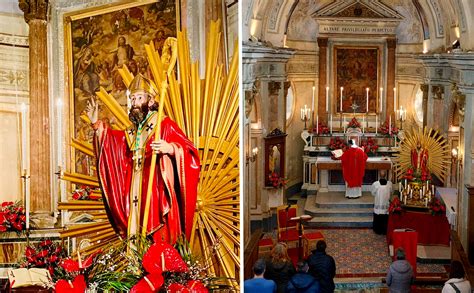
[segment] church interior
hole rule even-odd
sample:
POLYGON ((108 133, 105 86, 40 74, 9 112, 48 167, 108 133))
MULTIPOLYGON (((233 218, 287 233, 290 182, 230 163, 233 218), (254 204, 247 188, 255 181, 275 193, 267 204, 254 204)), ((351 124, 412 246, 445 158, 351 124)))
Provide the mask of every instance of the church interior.
POLYGON ((405 249, 416 276, 412 292, 440 292, 449 275, 451 261, 460 261, 470 282, 474 282, 474 265, 473 152, 474 17, 474 2, 459 0, 287 0, 253 1, 242 1, 242 50, 243 146, 245 163, 243 167, 243 195, 244 279, 252 278, 252 266, 258 258, 268 257, 276 243, 283 241, 293 262, 310 255, 318 240, 325 240, 328 252, 336 261, 335 292, 388 292, 386 278, 396 245, 405 249), (374 233, 378 204, 374 206, 373 185, 384 177, 393 184, 391 196, 384 209, 385 225, 383 233, 374 233), (366 155, 347 157, 353 148, 366 155))
POLYGON ((142 0, 1 0, 0 5, 0 117, 2 132, 0 155, 3 164, 0 170, 0 292, 143 292, 207 292, 211 289, 238 290, 240 281, 239 109, 238 1, 142 0))

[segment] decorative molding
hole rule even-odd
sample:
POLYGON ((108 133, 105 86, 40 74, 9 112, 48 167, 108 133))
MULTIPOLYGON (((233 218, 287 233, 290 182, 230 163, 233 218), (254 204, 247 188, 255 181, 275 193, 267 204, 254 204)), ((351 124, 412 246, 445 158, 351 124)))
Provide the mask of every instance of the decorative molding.
POLYGON ((440 85, 432 85, 432 95, 433 99, 442 100, 444 97, 444 86, 440 85))
POLYGON ((367 0, 346 0, 344 1, 335 1, 319 10, 314 14, 318 18, 338 17, 341 15, 345 17, 358 19, 362 18, 366 19, 375 18, 371 15, 375 15, 378 18, 398 20, 402 20, 403 16, 401 15, 395 10, 381 2, 377 1, 367 0))
POLYGON ((277 32, 277 25, 279 17, 278 17, 283 6, 283 0, 278 0, 274 2, 273 6, 269 15, 268 22, 268 28, 270 32, 277 32))
POLYGON ((0 33, 0 45, 15 46, 19 47, 28 48, 29 47, 28 36, 23 36, 11 35, 3 33, 0 33))
POLYGON ((466 19, 465 10, 464 10, 462 5, 461 0, 456 0, 458 11, 458 16, 461 21, 460 22, 460 29, 462 32, 466 32, 467 30, 466 19))
POLYGON ((444 19, 442 14, 441 11, 442 10, 439 5, 437 0, 429 0, 428 2, 431 9, 434 15, 436 15, 437 16, 432 19, 434 20, 436 29, 435 28, 436 36, 437 38, 441 38, 444 37, 444 27, 442 21, 444 19))

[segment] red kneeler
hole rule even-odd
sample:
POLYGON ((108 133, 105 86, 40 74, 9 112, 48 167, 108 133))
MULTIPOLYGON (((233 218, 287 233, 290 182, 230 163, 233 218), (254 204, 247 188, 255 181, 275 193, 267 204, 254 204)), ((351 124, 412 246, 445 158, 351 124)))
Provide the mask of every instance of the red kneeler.
POLYGON ((393 254, 393 260, 396 260, 396 251, 398 247, 402 247, 405 251, 406 255, 406 259, 411 265, 415 276, 416 274, 416 268, 417 250, 418 236, 418 232, 414 231, 396 231, 394 230, 392 238, 394 256, 393 254))
POLYGON ((259 258, 264 258, 270 255, 272 249, 274 244, 272 238, 266 238, 259 240, 258 247, 258 252, 259 258))

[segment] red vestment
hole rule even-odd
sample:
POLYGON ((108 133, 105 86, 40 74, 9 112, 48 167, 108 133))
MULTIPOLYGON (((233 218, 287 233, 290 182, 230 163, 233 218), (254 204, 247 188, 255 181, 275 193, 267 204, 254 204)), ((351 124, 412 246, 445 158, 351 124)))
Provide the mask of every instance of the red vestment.
POLYGON ((357 187, 361 187, 363 179, 365 172, 365 168, 367 159, 367 155, 361 148, 357 147, 351 147, 346 151, 344 152, 340 159, 341 159, 344 180, 347 182, 347 187, 350 188, 357 187))
MULTIPOLYGON (((140 158, 140 168, 137 168, 137 157, 134 162, 137 128, 133 126, 125 131, 113 130, 104 123, 99 123, 99 130, 95 138, 95 145, 99 178, 107 213, 114 229, 123 237, 128 236, 130 208, 134 201, 138 201, 139 219, 139 231, 141 231, 145 206, 151 159, 153 154, 150 143, 154 140, 154 134, 157 117, 156 112, 146 119, 140 138, 142 154, 140 158), (132 186, 134 176, 138 178, 138 189, 132 186), (131 200, 131 193, 141 194, 141 198, 131 200)), ((147 230, 148 234, 155 233, 153 237, 162 239, 167 242, 174 244, 178 236, 184 232, 189 240, 191 234, 197 197, 197 186, 199 177, 200 165, 198 153, 193 144, 170 118, 166 117, 161 121, 161 139, 171 144, 174 150, 174 155, 158 155, 153 181, 151 201, 147 230)))

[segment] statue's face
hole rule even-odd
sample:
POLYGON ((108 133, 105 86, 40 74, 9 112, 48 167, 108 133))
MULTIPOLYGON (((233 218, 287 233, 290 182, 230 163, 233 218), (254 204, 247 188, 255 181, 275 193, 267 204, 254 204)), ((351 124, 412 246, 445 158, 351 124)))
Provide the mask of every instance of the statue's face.
POLYGON ((148 113, 149 109, 148 103, 149 101, 148 94, 143 91, 138 91, 130 95, 131 103, 131 107, 129 115, 130 120, 135 124, 137 125, 145 119, 148 113))
POLYGON ((417 145, 417 149, 420 149, 421 147, 421 145, 418 141, 417 145))

